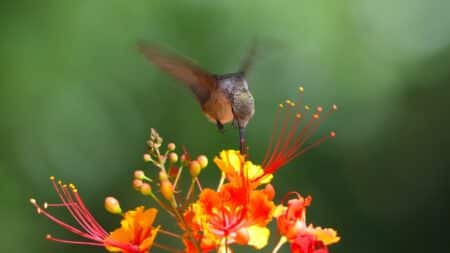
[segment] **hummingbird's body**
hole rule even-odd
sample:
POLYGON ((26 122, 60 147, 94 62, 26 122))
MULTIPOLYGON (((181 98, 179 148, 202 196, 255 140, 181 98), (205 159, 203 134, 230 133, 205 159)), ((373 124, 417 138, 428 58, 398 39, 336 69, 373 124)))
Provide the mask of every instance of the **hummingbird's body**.
POLYGON ((228 123, 234 120, 235 125, 241 127, 245 128, 247 124, 254 114, 254 100, 252 95, 249 90, 248 85, 242 74, 236 73, 238 74, 231 74, 219 76, 216 77, 216 81, 217 89, 211 92, 211 94, 209 98, 202 106, 203 111, 209 120, 219 125, 228 123))
POLYGON ((254 100, 245 78, 245 74, 249 66, 249 60, 246 61, 240 72, 222 75, 215 75, 207 73, 192 63, 184 59, 172 55, 168 53, 163 53, 163 51, 153 46, 147 46, 140 44, 140 50, 148 59, 162 70, 168 73, 184 83, 185 85, 189 87, 199 102, 205 115, 211 122, 215 123, 220 130, 223 130, 223 125, 233 121, 234 125, 239 127, 241 153, 245 153, 245 144, 244 134, 245 128, 255 112, 254 100))

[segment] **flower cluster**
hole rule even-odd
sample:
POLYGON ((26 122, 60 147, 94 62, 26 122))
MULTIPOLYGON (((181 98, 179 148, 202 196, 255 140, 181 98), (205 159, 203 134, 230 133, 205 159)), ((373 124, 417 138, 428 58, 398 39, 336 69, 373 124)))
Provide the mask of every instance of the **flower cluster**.
MULTIPOLYGON (((336 231, 330 228, 323 228, 306 223, 306 211, 312 200, 311 196, 304 197, 298 192, 288 192, 278 204, 275 197, 276 187, 271 184, 275 173, 289 162, 335 135, 334 131, 312 142, 308 141, 316 132, 322 121, 337 108, 334 104, 326 113, 321 106, 311 111, 309 106, 301 106, 300 100, 296 103, 288 100, 280 105, 272 136, 264 158, 260 165, 253 163, 248 155, 232 149, 222 151, 212 160, 222 174, 216 186, 203 187, 199 178, 208 166, 208 159, 204 154, 193 158, 185 148, 179 150, 173 142, 163 146, 163 139, 156 130, 152 129, 147 144, 147 150, 143 156, 145 162, 154 165, 148 171, 140 170, 134 171, 131 186, 139 193, 153 200, 153 207, 138 206, 124 213, 116 197, 106 197, 104 203, 106 211, 121 216, 120 227, 108 233, 94 217, 84 203, 74 185, 64 183, 51 177, 51 182, 59 198, 59 203, 45 203, 41 205, 34 199, 30 199, 37 212, 63 228, 79 236, 80 240, 69 240, 47 235, 48 240, 64 243, 104 247, 108 252, 145 253, 157 248, 169 252, 232 252, 235 244, 252 247, 259 250, 266 247, 272 235, 268 224, 275 221, 279 240, 272 252, 277 253, 285 243, 289 243, 291 252, 300 253, 328 253, 328 246, 341 240, 336 231), (164 224, 155 225, 159 210, 168 214, 178 227, 178 231, 168 231, 164 224), (75 224, 70 224, 51 214, 50 209, 63 206, 74 219, 75 224), (179 247, 158 243, 159 236, 168 236, 180 241, 179 247)), ((303 94, 303 86, 298 90, 303 94)))

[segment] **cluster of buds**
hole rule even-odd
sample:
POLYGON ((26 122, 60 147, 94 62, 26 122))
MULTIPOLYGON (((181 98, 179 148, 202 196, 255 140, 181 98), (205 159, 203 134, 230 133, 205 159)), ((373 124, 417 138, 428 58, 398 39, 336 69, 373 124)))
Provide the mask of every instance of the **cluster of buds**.
MULTIPOLYGON (((222 174, 217 186, 203 187, 200 180, 203 171, 208 165, 208 158, 204 155, 200 155, 193 159, 185 149, 178 151, 174 143, 164 144, 163 139, 155 129, 151 129, 146 151, 143 157, 144 163, 152 165, 148 168, 135 170, 133 174, 132 187, 142 195, 153 200, 154 205, 149 208, 139 206, 124 212, 118 200, 111 196, 104 199, 104 207, 110 213, 121 217, 121 226, 109 233, 100 225, 82 201, 77 188, 72 184, 65 184, 51 177, 51 181, 60 199, 60 203, 39 205, 35 199, 30 200, 38 212, 69 231, 83 237, 84 241, 66 240, 47 235, 47 239, 63 243, 104 247, 107 251, 130 253, 146 253, 155 248, 174 253, 183 252, 190 253, 209 252, 213 251, 231 253, 233 244, 249 246, 259 250, 267 247, 271 232, 268 225, 275 221, 280 238, 272 252, 277 253, 285 243, 289 243, 291 252, 298 253, 328 253, 328 245, 338 242, 340 238, 334 229, 317 227, 306 223, 306 210, 311 204, 312 198, 303 196, 296 192, 288 192, 278 205, 275 198, 277 188, 271 183, 275 173, 294 159, 336 135, 334 131, 314 141, 308 142, 325 118, 338 108, 334 105, 326 112, 320 105, 313 111, 309 105, 301 106, 300 99, 297 103, 289 100, 279 105, 281 120, 276 119, 273 133, 263 160, 260 164, 255 164, 237 150, 223 150, 212 160, 222 174), (167 212, 179 227, 178 231, 169 231, 161 225, 153 225, 159 210, 167 212), (52 215, 47 209, 51 207, 64 207, 75 218, 76 225, 69 224, 52 215), (158 243, 157 239, 160 235, 169 236, 182 242, 185 248, 180 249, 158 243), (179 183, 187 180, 188 185, 179 183)), ((302 94, 304 89, 300 86, 299 90, 302 94)))

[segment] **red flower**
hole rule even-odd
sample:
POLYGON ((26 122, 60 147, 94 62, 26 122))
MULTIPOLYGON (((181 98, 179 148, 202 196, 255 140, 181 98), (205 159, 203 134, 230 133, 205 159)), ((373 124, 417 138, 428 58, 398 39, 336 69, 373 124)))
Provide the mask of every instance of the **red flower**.
POLYGON ((313 235, 309 234, 304 234, 302 235, 298 235, 291 243, 291 252, 294 253, 328 253, 328 249, 327 248, 323 243, 322 241, 319 241, 315 239, 313 235))
POLYGON ((327 245, 335 243, 340 240, 335 230, 328 228, 314 227, 311 223, 308 227, 306 224, 306 208, 311 204, 311 197, 303 198, 299 193, 293 192, 285 196, 288 196, 294 194, 297 198, 289 199, 287 207, 281 206, 277 215, 277 222, 279 233, 291 243, 291 251, 297 253, 328 253, 327 245))
MULTIPOLYGON (((244 245, 250 245, 256 248, 263 248, 267 243, 269 232, 266 226, 271 220, 275 206, 272 200, 274 193, 267 189, 247 191, 249 190, 229 183, 223 185, 219 191, 215 191, 211 189, 204 189, 200 195, 199 200, 190 206, 185 215, 186 222, 197 239, 200 240, 200 245, 203 252, 207 252, 211 250, 227 244, 237 243, 244 245)), ((188 240, 184 240, 187 248, 193 250, 187 252, 196 252, 188 240)))

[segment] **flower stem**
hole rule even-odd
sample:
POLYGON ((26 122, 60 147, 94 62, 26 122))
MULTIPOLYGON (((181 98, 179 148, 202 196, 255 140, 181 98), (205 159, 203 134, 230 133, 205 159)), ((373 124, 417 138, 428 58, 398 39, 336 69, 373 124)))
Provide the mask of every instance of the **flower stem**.
POLYGON ((222 187, 223 184, 225 180, 226 176, 224 172, 222 172, 221 175, 221 177, 216 191, 219 192, 221 187, 222 187))
POLYGON ((189 202, 189 200, 191 196, 194 189, 195 184, 196 182, 196 178, 193 178, 187 194, 186 195, 185 202, 183 206, 187 206, 189 202))
POLYGON ((176 177, 174 183, 174 189, 176 189, 178 182, 183 170, 183 166, 180 166, 176 177))
POLYGON ((164 234, 175 238, 182 239, 182 236, 169 231, 164 230, 160 228, 158 231, 158 233, 164 234))
MULTIPOLYGON (((199 243, 195 238, 189 226, 187 225, 185 220, 183 216, 179 211, 177 207, 175 202, 172 202, 172 209, 175 215, 175 217, 178 221, 179 224, 182 224, 182 230, 185 230, 187 233, 190 239, 193 243, 196 248, 197 252, 201 252, 201 248, 199 243)), ((193 184, 195 181, 196 180, 193 180, 193 184)))
POLYGON ((273 250, 272 253, 277 253, 280 249, 285 242, 286 244, 287 238, 284 236, 282 236, 273 250))
POLYGON ((153 245, 153 246, 167 251, 173 253, 181 253, 184 251, 177 249, 173 248, 168 246, 162 245, 154 242, 153 245))
POLYGON ((153 192, 149 192, 151 193, 149 194, 152 199, 156 202, 165 210, 173 217, 175 217, 175 214, 171 211, 170 210, 171 208, 167 205, 164 203, 153 194, 153 192))

